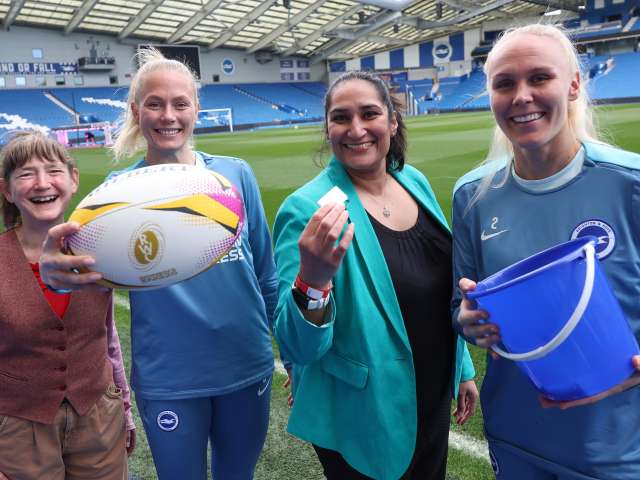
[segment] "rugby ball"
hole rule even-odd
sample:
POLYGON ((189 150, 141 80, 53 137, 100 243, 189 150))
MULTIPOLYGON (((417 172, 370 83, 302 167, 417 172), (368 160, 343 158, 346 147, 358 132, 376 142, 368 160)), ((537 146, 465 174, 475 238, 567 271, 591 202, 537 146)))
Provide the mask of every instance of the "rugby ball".
POLYGON ((203 167, 174 164, 166 164, 142 168, 123 173, 101 184, 83 199, 69 218, 82 226, 79 231, 65 239, 67 251, 74 255, 90 255, 96 262, 91 270, 104 274, 102 284, 114 288, 137 289, 160 288, 192 277, 212 266, 231 249, 241 233, 244 222, 244 205, 238 190, 224 176, 203 167))

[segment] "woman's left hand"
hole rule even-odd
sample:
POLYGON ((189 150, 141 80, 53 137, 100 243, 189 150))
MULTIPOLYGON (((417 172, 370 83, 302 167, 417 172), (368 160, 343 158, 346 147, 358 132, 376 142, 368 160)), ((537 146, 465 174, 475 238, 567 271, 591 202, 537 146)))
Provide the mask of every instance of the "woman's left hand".
POLYGON ((542 396, 540 396, 540 403, 543 408, 560 408, 562 410, 579 406, 595 403, 603 399, 624 391, 640 384, 640 355, 632 356, 632 363, 636 371, 634 374, 621 383, 606 391, 596 395, 580 399, 569 401, 555 401, 542 396))
POLYGON ((126 437, 126 449, 127 455, 129 458, 132 454, 135 448, 136 444, 136 431, 137 430, 133 429, 131 430, 127 430, 126 437))
POLYGON ((477 387, 474 380, 469 380, 460 383, 457 401, 457 406, 453 413, 457 425, 463 425, 474 415, 479 395, 477 387))

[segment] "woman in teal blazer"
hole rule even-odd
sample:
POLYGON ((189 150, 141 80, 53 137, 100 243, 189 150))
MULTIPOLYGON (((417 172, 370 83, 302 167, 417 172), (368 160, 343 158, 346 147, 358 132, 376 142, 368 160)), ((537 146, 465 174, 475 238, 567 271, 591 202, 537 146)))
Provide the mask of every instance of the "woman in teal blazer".
MULTIPOLYGON (((275 333, 283 355, 294 364, 294 402, 287 431, 314 444, 328 480, 355 478, 397 479, 426 478, 420 462, 439 463, 430 478, 444 478, 451 397, 458 398, 457 420, 462 423, 473 414, 478 394, 472 379, 475 373, 464 341, 453 332, 449 316, 445 313, 438 328, 429 326, 428 306, 419 301, 421 323, 436 332, 445 328, 448 334, 436 339, 434 351, 450 352, 434 365, 413 365, 417 353, 428 355, 432 352, 413 352, 395 285, 396 280, 384 256, 389 254, 378 239, 379 230, 411 231, 421 218, 434 226, 449 248, 446 266, 450 266, 450 233, 443 214, 425 177, 411 166, 404 166, 405 126, 385 86, 378 78, 362 73, 348 73, 336 81, 329 90, 325 106, 327 134, 335 156, 321 174, 287 198, 279 210, 274 227, 275 255, 280 281, 275 333), (431 405, 418 405, 416 371, 439 372, 435 377, 444 382, 445 430, 438 440, 445 459, 422 458, 416 441, 421 439, 418 410, 431 405), (318 202, 328 204, 318 209, 318 202)), ((450 282, 450 267, 446 275, 435 278, 439 283, 450 282)), ((448 298, 442 300, 443 312, 449 311, 448 298)), ((450 295, 451 283, 443 288, 450 295)), ((419 271, 420 275, 429 276, 430 271, 419 271)))

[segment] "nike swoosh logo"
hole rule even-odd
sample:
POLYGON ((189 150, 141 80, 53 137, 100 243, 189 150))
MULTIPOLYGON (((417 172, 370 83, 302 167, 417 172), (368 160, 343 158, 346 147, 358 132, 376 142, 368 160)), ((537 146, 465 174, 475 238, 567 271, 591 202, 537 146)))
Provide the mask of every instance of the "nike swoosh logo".
POLYGON ((490 234, 485 234, 484 229, 481 233, 481 241, 485 241, 489 239, 497 236, 503 233, 508 231, 508 229, 504 229, 490 234))
POLYGON ((269 386, 271 379, 272 378, 269 378, 264 386, 265 387, 259 387, 257 392, 258 396, 262 396, 269 386))

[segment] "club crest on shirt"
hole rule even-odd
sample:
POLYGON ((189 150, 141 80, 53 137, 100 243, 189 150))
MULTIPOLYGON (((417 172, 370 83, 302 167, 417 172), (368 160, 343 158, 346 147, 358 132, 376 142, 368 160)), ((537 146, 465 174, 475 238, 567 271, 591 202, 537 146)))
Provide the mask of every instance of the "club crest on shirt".
POLYGON ((171 411, 163 411, 158 414, 157 419, 157 424, 159 428, 165 431, 172 431, 176 429, 179 423, 179 417, 175 412, 171 411))
POLYGON ((591 219, 581 223, 576 227, 574 229, 571 235, 571 240, 586 236, 593 236, 597 238, 597 241, 595 246, 597 257, 601 260, 609 256, 615 247, 616 239, 615 233, 612 227, 604 221, 596 219, 591 219))

